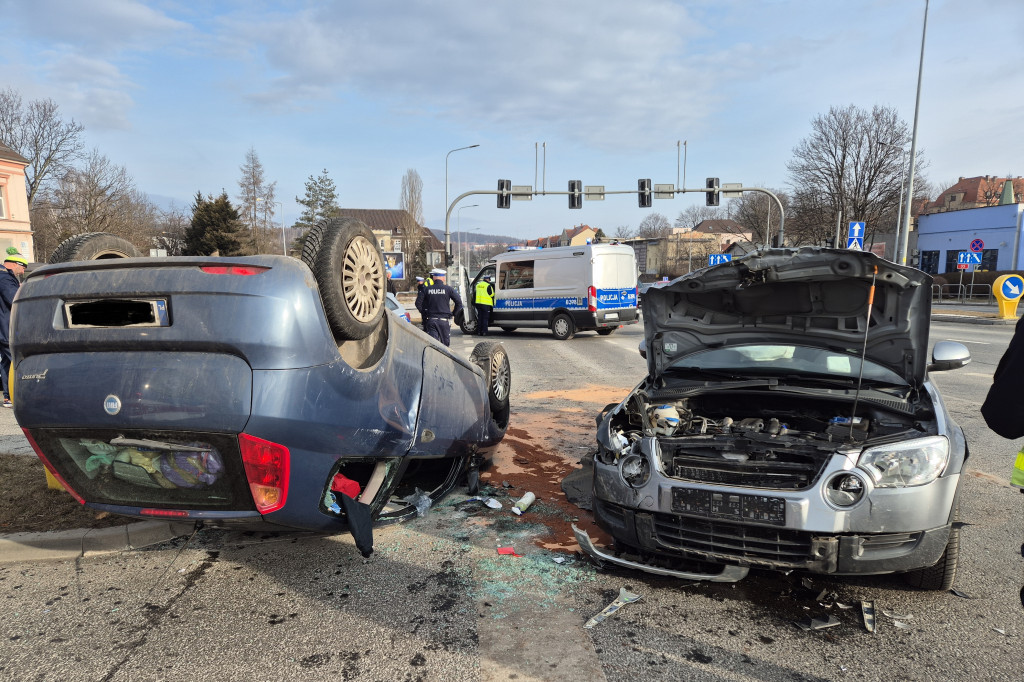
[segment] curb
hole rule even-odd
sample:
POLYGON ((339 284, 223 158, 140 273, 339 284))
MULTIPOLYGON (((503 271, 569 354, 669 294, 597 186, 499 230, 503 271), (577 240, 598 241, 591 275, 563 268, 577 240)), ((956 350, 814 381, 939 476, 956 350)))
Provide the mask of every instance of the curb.
POLYGON ((1014 325, 1018 322, 1017 318, 1008 319, 1000 318, 980 317, 968 315, 961 315, 946 313, 932 314, 931 319, 933 321, 987 325, 1014 325))
POLYGON ((191 525, 158 521, 148 521, 101 529, 81 529, 64 531, 0 535, 0 564, 6 563, 67 560, 136 549, 168 541, 191 532, 191 525))

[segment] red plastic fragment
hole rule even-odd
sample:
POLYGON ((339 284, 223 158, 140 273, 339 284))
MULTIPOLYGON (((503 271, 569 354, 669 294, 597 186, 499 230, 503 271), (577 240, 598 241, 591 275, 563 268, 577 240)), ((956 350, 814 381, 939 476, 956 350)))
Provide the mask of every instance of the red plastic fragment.
POLYGON ((522 555, 517 554, 514 549, 515 548, 511 547, 497 547, 497 553, 501 555, 510 555, 516 557, 521 557, 522 555))
POLYGON ((361 491, 359 483, 349 478, 338 472, 334 477, 331 484, 331 490, 334 492, 339 492, 345 495, 351 499, 356 499, 359 495, 361 491))

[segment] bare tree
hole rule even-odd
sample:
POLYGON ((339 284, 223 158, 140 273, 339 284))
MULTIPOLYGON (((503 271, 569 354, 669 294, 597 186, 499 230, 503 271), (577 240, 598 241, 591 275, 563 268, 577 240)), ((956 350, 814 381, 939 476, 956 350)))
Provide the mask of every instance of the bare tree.
MULTIPOLYGON (((400 208, 408 212, 412 217, 415 225, 405 237, 403 244, 406 253, 413 258, 420 250, 420 245, 422 241, 423 208, 422 203, 422 180, 416 170, 409 168, 402 179, 400 202, 400 208)), ((425 267, 425 263, 416 263, 417 267, 425 267)))
POLYGON ((249 230, 253 253, 261 253, 266 252, 262 245, 270 243, 268 234, 275 214, 276 182, 268 183, 265 177, 265 171, 253 146, 246 153, 245 162, 239 169, 242 174, 238 183, 241 193, 238 197, 239 203, 238 210, 244 225, 249 230))
POLYGON ((613 235, 615 239, 627 239, 633 237, 633 232, 632 228, 628 225, 620 225, 615 228, 613 235))
POLYGON ((183 210, 174 207, 159 214, 155 227, 154 242, 156 248, 165 250, 168 256, 174 256, 185 255, 185 236, 191 222, 191 216, 183 210))
POLYGON ((706 220, 710 220, 723 219, 724 210, 720 207, 714 207, 694 205, 682 211, 678 215, 674 223, 675 227, 691 230, 706 220))
POLYGON ((24 106, 20 94, 12 88, 0 91, 0 140, 27 159, 29 163, 25 170, 28 201, 30 208, 49 179, 58 177, 66 173, 81 156, 83 145, 80 137, 85 127, 73 120, 65 121, 60 117, 57 104, 52 99, 34 100, 24 106))
MULTIPOLYGON (((730 200, 730 211, 733 220, 737 222, 743 228, 743 232, 749 232, 751 236, 750 241, 756 245, 768 244, 772 238, 778 235, 781 218, 778 205, 773 198, 760 192, 746 192, 738 199, 730 200)), ((781 202, 787 218, 786 235, 790 233, 788 225, 790 211, 788 194, 780 190, 771 189, 781 202)), ((787 236, 786 243, 793 243, 787 236)), ((764 187, 764 182, 757 186, 764 187)))
MULTIPOLYGON (((837 220, 861 220, 867 223, 866 242, 872 240, 875 231, 891 231, 887 218, 896 214, 904 172, 904 151, 910 144, 910 130, 893 107, 875 106, 869 111, 850 105, 844 108, 831 107, 827 114, 816 116, 811 123, 811 134, 798 144, 788 165, 793 192, 795 215, 793 236, 800 239, 815 238, 815 232, 833 233, 837 220)), ((919 151, 916 166, 920 172, 926 165, 919 151)))
POLYGON ((656 212, 652 212, 643 219, 637 229, 636 236, 642 238, 651 238, 662 237, 670 233, 671 229, 671 225, 665 216, 656 212))

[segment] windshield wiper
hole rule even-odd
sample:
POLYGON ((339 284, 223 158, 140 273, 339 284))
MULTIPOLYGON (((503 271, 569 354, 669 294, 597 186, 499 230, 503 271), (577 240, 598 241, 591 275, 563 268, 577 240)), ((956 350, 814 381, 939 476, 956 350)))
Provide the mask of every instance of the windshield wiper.
POLYGON ((697 377, 731 380, 732 381, 743 381, 761 378, 744 374, 736 374, 725 370, 715 369, 708 369, 691 366, 671 366, 665 369, 667 372, 678 373, 685 373, 697 377))

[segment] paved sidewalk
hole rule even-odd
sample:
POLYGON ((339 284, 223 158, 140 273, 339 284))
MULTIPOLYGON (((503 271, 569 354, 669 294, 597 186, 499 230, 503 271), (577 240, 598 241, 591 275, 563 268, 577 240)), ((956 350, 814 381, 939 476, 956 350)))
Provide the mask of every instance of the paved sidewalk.
MULTIPOLYGON (((148 521, 144 522, 128 522, 123 526, 95 530, 85 529, 61 532, 0 534, 0 563, 49 560, 67 560, 92 555, 129 550, 166 541, 192 532, 193 524, 148 521)), ((934 304, 932 312, 932 321, 988 325, 1013 325, 1017 319, 999 319, 996 304, 934 304)), ((13 410, 0 408, 0 452, 29 456, 36 456, 13 416, 13 410)), ((45 480, 41 478, 39 485, 46 485, 45 480)))

